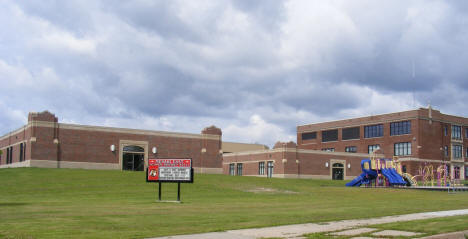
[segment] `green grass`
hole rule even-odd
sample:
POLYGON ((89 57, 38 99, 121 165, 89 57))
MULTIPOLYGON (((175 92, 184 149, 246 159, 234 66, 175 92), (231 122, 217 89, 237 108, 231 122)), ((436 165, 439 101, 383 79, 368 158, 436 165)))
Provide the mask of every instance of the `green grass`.
MULTIPOLYGON (((372 233, 384 230, 397 230, 402 231, 417 232, 422 234, 417 237, 422 237, 446 233, 462 231, 468 230, 468 215, 461 216, 457 216, 437 218, 420 220, 409 221, 405 222, 398 222, 366 226, 366 227, 379 229, 369 233, 363 233, 358 236, 365 237, 372 237, 372 233)), ((325 233, 315 233, 306 235, 308 239, 330 238, 332 237, 328 235, 329 231, 325 233)), ((352 236, 335 236, 331 238, 337 239, 346 239, 356 237, 356 235, 352 236)), ((391 237, 394 238, 411 238, 409 237, 399 236, 401 237, 391 237)))
MULTIPOLYGON (((196 175, 194 184, 181 184, 181 204, 156 202, 157 192, 157 184, 144 182, 144 173, 138 172, 56 169, 21 168, 23 169, 0 169, 0 238, 140 238, 179 234, 184 234, 300 223, 374 217, 431 211, 468 208, 468 194, 394 189, 346 188, 343 181, 238 177, 222 175, 196 175), (265 188, 273 190, 259 190, 265 188)), ((176 200, 177 184, 163 184, 163 200, 176 200)))

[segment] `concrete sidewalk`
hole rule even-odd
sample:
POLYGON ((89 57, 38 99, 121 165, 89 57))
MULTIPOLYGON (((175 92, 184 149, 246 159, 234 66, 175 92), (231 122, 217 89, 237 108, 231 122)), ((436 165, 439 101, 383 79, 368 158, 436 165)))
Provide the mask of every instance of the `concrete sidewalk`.
POLYGON ((378 224, 426 219, 451 216, 464 215, 468 215, 468 209, 463 209, 461 210, 456 210, 420 213, 384 217, 367 219, 337 221, 317 224, 318 223, 313 223, 290 225, 283 226, 248 229, 234 230, 223 232, 218 232, 198 234, 162 237, 154 238, 152 239, 213 239, 217 238, 228 239, 249 239, 274 237, 287 238, 299 238, 304 234, 322 232, 328 232, 349 229, 354 227, 378 224))

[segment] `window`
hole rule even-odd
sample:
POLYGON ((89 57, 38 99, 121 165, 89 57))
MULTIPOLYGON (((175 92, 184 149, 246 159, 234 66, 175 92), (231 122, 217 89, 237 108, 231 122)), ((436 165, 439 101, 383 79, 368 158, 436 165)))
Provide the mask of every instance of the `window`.
POLYGON ((468 140, 468 128, 465 128, 465 138, 467 138, 468 140))
POLYGON ((342 140, 359 139, 360 137, 360 128, 358 127, 355 127, 351 128, 346 128, 342 129, 342 140))
POLYGON ((364 128, 365 138, 382 137, 383 135, 383 124, 379 124, 377 125, 365 126, 364 128))
POLYGON ((23 143, 20 143, 20 156, 19 160, 21 163, 24 159, 24 157, 23 152, 24 154, 23 147, 23 143))
POLYGON ((467 157, 468 159, 468 147, 466 147, 466 152, 465 157, 467 157))
POLYGON ((402 121, 400 122, 394 122, 390 124, 390 135, 396 135, 411 134, 411 121, 402 121))
POLYGON ((242 176, 243 174, 243 164, 242 163, 238 163, 237 166, 237 174, 238 176, 242 176))
POLYGON ((448 135, 448 131, 447 126, 444 126, 444 136, 447 136, 448 135))
POLYGON ((356 153, 357 151, 357 147, 355 146, 346 146, 345 148, 345 152, 347 152, 356 153))
POLYGON ((321 151, 332 152, 336 151, 335 150, 334 148, 322 148, 321 151))
POLYGON ((444 146, 444 156, 448 157, 449 155, 448 150, 448 146, 444 146))
POLYGON ((234 174, 235 176, 235 165, 236 164, 233 163, 229 164, 229 174, 233 176, 234 174))
POLYGON ((462 146, 460 145, 452 145, 452 154, 453 158, 462 158, 462 146))
POLYGON ((317 132, 310 132, 306 133, 302 133, 301 135, 303 141, 304 140, 316 139, 317 135, 317 132))
POLYGON ((7 150, 6 153, 6 163, 4 164, 9 164, 9 155, 10 153, 9 148, 5 149, 7 150))
POLYGON ((337 141, 338 139, 338 131, 337 129, 335 130, 322 131, 322 142, 337 141))
POLYGON ((12 164, 13 158, 13 147, 9 147, 9 155, 8 164, 12 164))
POLYGON ((405 173, 407 172, 407 168, 406 165, 403 165, 402 168, 402 172, 405 173))
POLYGON ((409 142, 404 142, 402 143, 395 143, 394 146, 394 155, 397 156, 407 155, 411 155, 411 143, 409 142))
POLYGON ((459 139, 459 141, 462 137, 462 135, 461 126, 456 125, 452 125, 451 129, 452 129, 451 135, 452 139, 459 139))
POLYGON ((265 162, 259 162, 259 170, 258 174, 261 175, 265 175, 265 162))
POLYGON ((454 168, 454 179, 460 179, 460 167, 456 166, 454 168))
POLYGON ((368 148, 368 152, 369 154, 379 149, 380 149, 380 145, 376 144, 378 145, 369 145, 368 148))

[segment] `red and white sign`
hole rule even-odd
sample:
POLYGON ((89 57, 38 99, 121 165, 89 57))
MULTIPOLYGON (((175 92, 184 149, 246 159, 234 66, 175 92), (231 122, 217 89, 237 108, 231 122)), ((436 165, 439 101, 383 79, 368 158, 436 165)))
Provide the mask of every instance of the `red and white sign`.
POLYGON ((167 181, 174 182, 192 182, 192 159, 149 159, 148 164, 147 177, 147 181, 152 182, 156 182, 154 181, 161 182, 167 181))

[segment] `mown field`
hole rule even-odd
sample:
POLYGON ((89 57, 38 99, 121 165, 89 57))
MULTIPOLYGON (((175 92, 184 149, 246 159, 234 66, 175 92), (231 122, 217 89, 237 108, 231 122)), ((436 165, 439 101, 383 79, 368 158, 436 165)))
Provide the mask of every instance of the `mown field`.
MULTIPOLYGON (((217 175, 195 175, 195 183, 181 185, 182 203, 157 203, 157 183, 146 183, 142 172, 103 171, 95 170, 21 168, 23 169, 0 169, 0 238, 144 238, 169 235, 195 233, 233 229, 360 218, 364 218, 420 212, 468 208, 468 193, 449 194, 445 192, 437 192, 395 189, 346 188, 343 181, 292 179, 274 179, 217 175)), ((177 184, 163 184, 163 200, 176 200, 177 184)))

